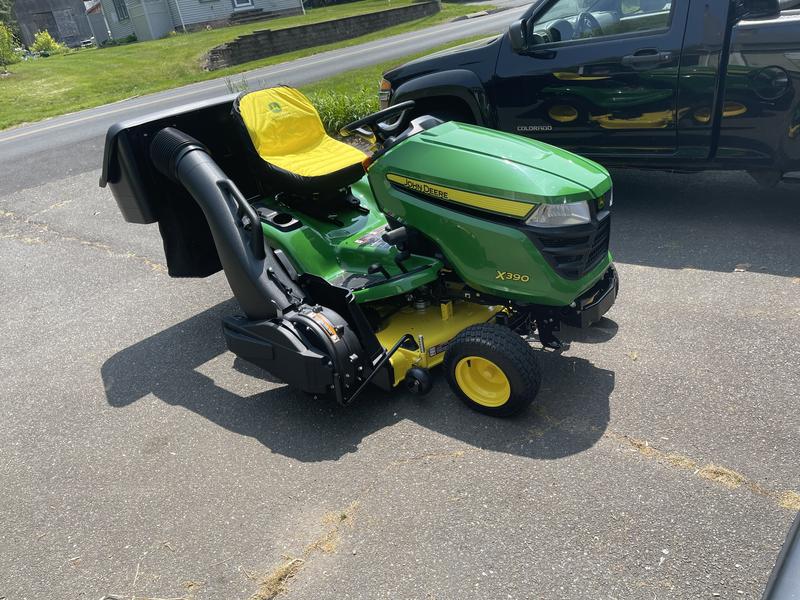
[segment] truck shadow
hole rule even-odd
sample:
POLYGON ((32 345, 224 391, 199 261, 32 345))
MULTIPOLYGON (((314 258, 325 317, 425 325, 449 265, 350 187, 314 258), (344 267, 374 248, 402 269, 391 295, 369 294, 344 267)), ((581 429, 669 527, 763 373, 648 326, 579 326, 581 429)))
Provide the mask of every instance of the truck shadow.
MULTIPOLYGON (((256 439, 273 452, 307 462, 335 460, 358 449, 360 442, 373 433, 407 419, 474 447, 541 459, 554 459, 587 450, 603 435, 609 420, 609 397, 614 387, 614 373, 594 366, 587 360, 540 351, 544 380, 536 407, 512 419, 495 419, 481 415, 464 406, 451 392, 439 372, 433 392, 421 399, 403 392, 385 393, 373 387, 348 408, 337 407, 332 401, 317 400, 283 386, 246 396, 227 390, 198 369, 226 352, 219 325, 221 316, 238 311, 235 303, 229 300, 124 349, 107 360, 100 369, 109 405, 125 407, 150 394, 171 405, 184 407, 230 431, 256 439)), ((237 359, 232 366, 243 374, 220 372, 225 378, 244 379, 244 374, 271 381, 268 373, 237 359)), ((227 357, 210 369, 229 369, 227 357)))
POLYGON ((749 271, 785 276, 797 276, 800 271, 800 204, 798 197, 800 186, 783 184, 773 189, 758 186, 746 173, 711 172, 692 174, 618 170, 613 172, 614 196, 611 249, 617 262, 671 269, 691 268, 732 273, 739 264, 749 271))

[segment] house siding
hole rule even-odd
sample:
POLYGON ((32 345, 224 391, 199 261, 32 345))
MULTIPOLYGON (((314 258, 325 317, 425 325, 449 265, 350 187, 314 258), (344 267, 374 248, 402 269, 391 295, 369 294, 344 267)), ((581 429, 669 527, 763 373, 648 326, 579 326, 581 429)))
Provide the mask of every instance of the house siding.
MULTIPOLYGON (((188 30, 200 28, 206 24, 224 25, 235 12, 232 0, 164 0, 168 12, 160 16, 159 25, 154 32, 153 38, 162 36, 167 32, 161 24, 166 16, 172 20, 169 29, 181 30, 181 18, 188 30), (177 5, 180 1, 180 13, 177 5)), ((126 0, 130 17, 122 22, 118 20, 113 0, 100 0, 114 38, 120 39, 136 33, 135 27, 140 31, 139 40, 151 39, 151 35, 144 33, 148 26, 141 15, 141 0, 126 0)), ((244 7, 238 10, 262 10, 266 13, 301 12, 300 0, 253 0, 253 7, 244 7)), ((151 9, 152 4, 148 4, 148 16, 152 16, 151 9)))
POLYGON ((121 22, 118 18, 117 13, 114 5, 113 0, 100 0, 113 38, 119 40, 134 34, 133 21, 129 18, 121 22))
POLYGON ((104 18, 102 11, 98 10, 98 11, 87 13, 88 20, 95 39, 95 43, 99 45, 103 43, 108 39, 108 35, 104 18))
POLYGON ((300 0, 253 0, 255 9, 261 9, 268 13, 271 12, 281 11, 302 10, 300 0))
MULTIPOLYGON (((236 12, 233 5, 233 0, 179 0, 180 8, 186 26, 225 21, 236 12)), ((300 0, 253 0, 253 7, 244 7, 240 10, 262 9, 266 12, 288 11, 294 9, 300 10, 300 0)), ((180 28, 180 19, 174 6, 175 0, 170 0, 171 10, 176 28, 180 28)))
POLYGON ((42 30, 47 30, 58 41, 71 46, 80 45, 81 41, 90 38, 92 34, 82 0, 19 0, 13 4, 23 43, 28 46, 33 43, 35 34, 42 30))
POLYGON ((141 41, 162 38, 173 29, 172 17, 165 0, 128 0, 127 4, 129 12, 137 38, 141 41))
POLYGON ((183 13, 179 13, 175 0, 167 0, 167 4, 172 20, 175 30, 181 31, 181 17, 183 13))

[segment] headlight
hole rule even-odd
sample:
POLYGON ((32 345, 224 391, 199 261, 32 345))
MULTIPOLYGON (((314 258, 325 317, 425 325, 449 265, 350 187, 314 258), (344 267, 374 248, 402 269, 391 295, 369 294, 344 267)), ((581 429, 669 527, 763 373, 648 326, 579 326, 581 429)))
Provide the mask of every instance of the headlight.
POLYGON ((559 227, 586 224, 591 222, 591 216, 589 206, 586 201, 557 204, 541 204, 537 207, 526 221, 528 225, 543 227, 559 227))
POLYGON ((388 107, 390 102, 392 93, 391 82, 385 79, 382 79, 379 86, 379 104, 381 109, 384 109, 388 107))
POLYGON ((612 207, 613 203, 613 187, 605 194, 597 199, 596 203, 598 214, 598 218, 601 218, 601 214, 603 214, 608 211, 612 207))

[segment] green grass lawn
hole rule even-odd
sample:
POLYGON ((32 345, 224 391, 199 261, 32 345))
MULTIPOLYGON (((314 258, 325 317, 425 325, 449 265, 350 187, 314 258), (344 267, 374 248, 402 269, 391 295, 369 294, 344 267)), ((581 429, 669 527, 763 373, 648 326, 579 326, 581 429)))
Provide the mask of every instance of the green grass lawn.
POLYGON ((309 10, 306 15, 289 17, 257 23, 179 35, 159 40, 98 49, 82 49, 63 55, 25 61, 9 67, 10 75, 0 79, 0 129, 179 86, 194 82, 220 77, 337 48, 356 44, 440 23, 461 15, 492 7, 486 6, 443 4, 441 13, 346 41, 284 54, 212 72, 203 71, 200 66, 201 58, 212 47, 258 29, 287 27, 407 5, 412 0, 362 0, 356 2, 309 10))

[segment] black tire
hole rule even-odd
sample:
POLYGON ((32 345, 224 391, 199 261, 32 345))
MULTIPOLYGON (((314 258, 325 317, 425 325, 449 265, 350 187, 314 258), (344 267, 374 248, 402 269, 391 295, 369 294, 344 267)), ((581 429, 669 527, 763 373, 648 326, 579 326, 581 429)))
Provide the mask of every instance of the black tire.
POLYGON ((412 118, 426 115, 435 117, 445 122, 454 121, 471 124, 475 124, 475 118, 472 112, 467 105, 457 98, 446 98, 438 97, 432 99, 422 100, 418 100, 412 118))
POLYGON ((430 113, 430 116, 437 118, 444 122, 455 121, 465 123, 472 123, 474 119, 469 115, 463 112, 456 110, 436 109, 430 113))
POLYGON ((541 376, 535 351, 520 336, 504 326, 486 323, 468 327, 459 333, 448 345, 444 360, 447 380, 452 390, 466 405, 475 410, 492 416, 503 417, 515 414, 527 408, 534 400, 539 390, 541 380, 541 376), (466 384, 465 373, 473 369, 471 358, 475 358, 492 363, 491 367, 501 371, 508 385, 507 399, 502 401, 503 392, 497 397, 484 399, 484 403, 475 400, 476 390, 472 390, 473 397, 459 384, 459 379, 466 384))

